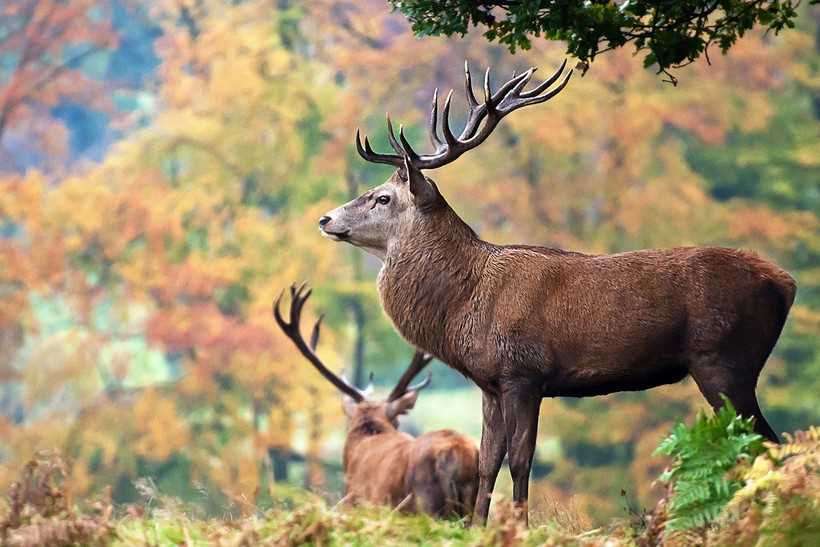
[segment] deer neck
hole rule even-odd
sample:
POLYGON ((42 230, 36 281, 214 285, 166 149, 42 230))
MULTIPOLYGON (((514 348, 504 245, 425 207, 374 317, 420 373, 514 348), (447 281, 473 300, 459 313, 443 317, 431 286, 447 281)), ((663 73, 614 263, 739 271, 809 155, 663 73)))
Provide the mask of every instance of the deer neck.
POLYGON ((479 281, 481 273, 489 255, 490 245, 480 240, 472 229, 458 217, 448 205, 441 209, 418 217, 397 242, 388 248, 379 277, 379 291, 383 307, 397 329, 409 342, 443 359, 454 359, 453 350, 448 341, 455 339, 456 333, 445 332, 444 326, 458 325, 460 321, 456 316, 464 310, 479 281))
POLYGON ((343 468, 345 472, 348 471, 349 466, 354 458, 354 454, 358 452, 363 442, 372 440, 376 437, 386 438, 392 435, 400 434, 398 430, 382 422, 369 420, 358 424, 349 430, 343 449, 343 468))

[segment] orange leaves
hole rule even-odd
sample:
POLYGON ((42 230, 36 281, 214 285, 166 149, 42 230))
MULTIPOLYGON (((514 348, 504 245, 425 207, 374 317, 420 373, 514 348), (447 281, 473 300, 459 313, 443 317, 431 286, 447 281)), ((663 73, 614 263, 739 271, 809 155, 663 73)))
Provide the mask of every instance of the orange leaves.
MULTIPOLYGON (((337 371, 347 358, 346 304, 354 298, 367 303, 368 353, 378 354, 391 328, 378 312, 372 280, 378 265, 361 258, 361 251, 323 241, 315 226, 319 216, 348 197, 348 184, 361 187, 379 178, 351 150, 354 127, 376 130, 374 146, 386 150, 382 113, 388 109, 418 145, 433 89, 456 88, 452 119, 459 128, 464 110, 462 63, 469 57, 480 96, 480 71, 492 64, 494 82, 532 64, 545 76, 562 58, 562 48, 542 40, 514 57, 476 35, 455 39, 413 37, 403 16, 390 13, 383 0, 356 2, 322 0, 298 5, 299 14, 281 12, 272 1, 158 0, 146 8, 164 33, 153 45, 160 59, 156 88, 145 90, 147 125, 111 147, 102 162, 67 177, 33 172, 0 180, 0 304, 0 327, 22 328, 26 368, 5 367, 0 374, 22 384, 31 407, 65 396, 72 413, 100 396, 104 410, 83 413, 76 457, 127 477, 142 459, 190 458, 195 474, 226 489, 237 501, 261 485, 264 456, 270 447, 319 455, 328 436, 342 427, 338 396, 279 332, 270 317, 271 300, 292 281, 309 280, 317 289, 315 312, 330 312, 319 351, 337 371), (115 402, 100 394, 101 385, 121 390, 178 378, 166 394, 158 387, 115 402), (140 359, 118 336, 149 346, 159 373, 140 359), (50 314, 42 314, 43 301, 59 303, 50 314)), ((524 115, 512 115, 477 153, 433 175, 445 196, 482 235, 493 241, 550 244, 595 251, 725 241, 780 252, 794 241, 815 242, 818 223, 812 214, 784 214, 758 204, 713 200, 704 177, 690 167, 687 145, 696 141, 720 146, 729 134, 764 130, 777 109, 770 94, 788 78, 815 87, 816 73, 786 57, 807 48, 804 34, 793 32, 772 47, 754 35, 733 48, 730 56, 687 68, 677 89, 662 83, 624 51, 603 56, 583 79, 577 72, 564 94, 524 115)), ((103 2, 89 0, 0 2, 0 23, 35 10, 24 33, 0 45, 0 56, 22 52, 28 35, 43 53, 0 79, 1 147, 15 139, 58 158, 67 148, 66 132, 47 112, 63 96, 95 108, 109 108, 110 92, 72 67, 56 70, 68 45, 107 49, 113 44, 103 2), (50 78, 30 94, 25 91, 43 75, 50 78)), ((546 402, 542 431, 553 439, 563 479, 580 481, 585 475, 565 456, 582 431, 587 443, 634 450, 635 462, 594 469, 584 505, 599 505, 601 491, 624 476, 642 483, 655 473, 654 440, 670 418, 647 409, 679 418, 702 401, 690 384, 637 399, 626 396, 575 406, 555 401, 546 402)), ((14 437, 14 455, 43 442, 65 443, 63 413, 53 412, 53 424, 20 427, 2 421, 0 435, 14 437)), ((797 306, 790 324, 808 336, 819 322, 812 307, 797 306)), ((818 162, 814 148, 794 147, 792 161, 809 169, 818 162)), ((87 469, 77 476, 91 489, 95 476, 87 469)), ((806 270, 799 282, 815 285, 816 272, 806 270)), ((13 157, 0 151, 0 164, 12 165, 13 157)))
POLYGON ((655 167, 662 175, 650 177, 625 189, 621 195, 618 209, 614 213, 614 219, 626 232, 638 247, 659 247, 671 245, 687 245, 708 243, 715 232, 721 228, 722 212, 711 200, 703 187, 703 182, 688 166, 681 156, 681 146, 676 143, 669 143, 656 149, 655 167))
MULTIPOLYGON (((0 145, 5 144, 4 135, 12 133, 19 139, 28 140, 28 147, 39 147, 50 167, 58 165, 65 153, 65 131, 49 110, 65 98, 101 110, 110 110, 111 103, 107 94, 101 93, 102 83, 86 76, 78 67, 95 55, 116 45, 117 37, 104 15, 109 7, 109 2, 102 0, 22 0, 14 3, 14 8, 3 8, 0 12, 0 32, 3 36, 0 46, 0 56, 8 60, 10 69, 0 74, 0 145)), ((0 165, 14 169, 14 152, 0 149, 0 154, 9 156, 0 165)))
POLYGON ((41 207, 45 186, 44 176, 37 171, 30 171, 26 177, 10 175, 0 179, 0 216, 10 222, 24 222, 31 228, 37 228, 42 221, 41 207))
POLYGON ((237 351, 260 352, 266 350, 270 345, 270 333, 261 327, 245 324, 238 319, 222 314, 213 303, 192 304, 166 309, 160 308, 147 323, 146 334, 153 343, 161 344, 170 351, 177 351, 193 348, 212 356, 218 361, 237 351))
POLYGON ((732 216, 729 225, 730 234, 735 238, 744 239, 754 239, 766 241, 782 241, 787 238, 791 231, 791 226, 787 220, 768 208, 759 206, 737 207, 732 216))
POLYGON ((133 411, 133 416, 137 437, 134 448, 138 454, 152 460, 164 460, 174 453, 186 447, 190 441, 190 435, 187 427, 177 414, 174 402, 158 394, 154 389, 144 390, 134 404, 133 411))

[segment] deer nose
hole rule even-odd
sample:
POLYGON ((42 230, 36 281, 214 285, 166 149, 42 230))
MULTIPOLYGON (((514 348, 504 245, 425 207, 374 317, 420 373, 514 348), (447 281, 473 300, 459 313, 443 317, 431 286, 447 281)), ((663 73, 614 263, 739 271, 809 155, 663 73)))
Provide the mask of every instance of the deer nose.
POLYGON ((319 225, 320 227, 324 227, 331 219, 331 217, 327 216, 322 216, 319 220, 319 225))

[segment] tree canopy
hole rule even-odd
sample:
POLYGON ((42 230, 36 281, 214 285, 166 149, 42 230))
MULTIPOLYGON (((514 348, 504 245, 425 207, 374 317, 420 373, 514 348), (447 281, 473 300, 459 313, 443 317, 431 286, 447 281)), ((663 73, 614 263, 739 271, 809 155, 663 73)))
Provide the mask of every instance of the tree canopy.
MULTIPOLYGON (((563 2, 544 0, 496 0, 475 2, 460 0, 390 0, 392 5, 408 17, 416 35, 465 35, 471 27, 483 27, 486 39, 504 44, 513 52, 518 48, 530 49, 533 36, 566 41, 568 53, 578 58, 586 67, 598 54, 633 43, 636 53, 645 52, 644 67, 656 66, 659 73, 665 73, 674 84, 677 80, 668 70, 691 63, 704 54, 708 59, 710 45, 717 45, 723 54, 744 34, 757 25, 775 33, 794 26, 799 0, 697 0, 675 1, 625 0, 617 2, 606 0, 563 2)), ((811 0, 811 5, 820 0, 811 0)))

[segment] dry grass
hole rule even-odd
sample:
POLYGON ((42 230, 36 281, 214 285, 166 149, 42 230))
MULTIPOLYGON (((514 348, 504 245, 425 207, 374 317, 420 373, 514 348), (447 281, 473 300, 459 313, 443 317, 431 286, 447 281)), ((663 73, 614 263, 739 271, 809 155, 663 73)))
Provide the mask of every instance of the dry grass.
POLYGON ((93 504, 88 514, 78 514, 72 503, 67 486, 68 467, 62 459, 54 455, 42 453, 26 464, 19 479, 11 485, 7 505, 0 514, 0 539, 2 545, 11 547, 20 546, 105 545, 114 537, 114 525, 111 521, 112 507, 110 501, 99 501, 93 504))
POLYGON ((179 501, 162 495, 148 478, 137 485, 144 498, 144 505, 120 509, 119 518, 112 518, 112 505, 106 498, 81 508, 71 501, 69 467, 61 459, 44 453, 27 464, 0 507, 0 543, 4 546, 64 545, 225 546, 248 546, 263 545, 286 547, 301 545, 334 546, 462 545, 515 547, 532 545, 613 547, 626 544, 646 547, 697 544, 730 545, 741 537, 743 544, 770 545, 801 545, 820 544, 820 428, 788 438, 786 446, 772 447, 745 472, 746 487, 737 494, 723 515, 711 526, 672 535, 664 534, 667 496, 639 520, 624 519, 610 523, 606 528, 589 530, 590 523, 572 500, 567 501, 546 497, 539 501, 528 529, 522 525, 512 504, 500 499, 494 504, 492 520, 486 528, 470 528, 460 521, 448 521, 377 507, 331 506, 317 496, 304 492, 296 510, 282 506, 264 511, 256 508, 245 518, 201 518, 179 501))
POLYGON ((592 524, 589 518, 580 508, 573 497, 564 502, 556 496, 546 495, 540 498, 539 503, 532 508, 530 514, 531 522, 537 525, 550 525, 568 534, 580 534, 591 529, 592 524))

